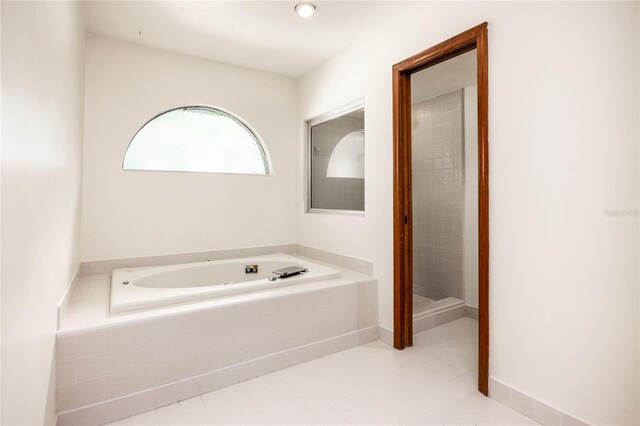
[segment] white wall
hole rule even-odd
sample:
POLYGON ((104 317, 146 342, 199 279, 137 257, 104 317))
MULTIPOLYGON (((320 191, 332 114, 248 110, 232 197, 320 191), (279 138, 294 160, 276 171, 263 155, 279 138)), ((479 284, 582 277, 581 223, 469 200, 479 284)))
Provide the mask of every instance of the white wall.
POLYGON ((464 300, 467 305, 478 307, 479 295, 479 289, 478 285, 479 275, 478 230, 478 150, 477 143, 478 139, 477 116, 477 85, 465 87, 463 92, 464 112, 464 185, 465 191, 464 212, 464 300))
POLYGON ((296 87, 294 79, 92 36, 87 41, 85 132, 83 164, 82 261, 204 251, 218 249, 295 242, 295 215, 293 210, 295 191, 295 143, 296 87), (122 171, 121 166, 126 148, 136 131, 157 113, 176 107, 196 104, 218 106, 237 114, 253 126, 262 137, 271 156, 274 174, 267 176, 191 173, 122 171))
POLYGON ((79 262, 79 230, 84 68, 84 31, 78 5, 73 3, 19 2, 2 2, 2 75, 1 80, 2 102, 1 224, 2 336, 2 424, 51 424, 55 421, 53 359, 58 301, 70 282, 79 262))
POLYGON ((489 24, 490 138, 490 174, 491 376, 562 410, 595 423, 638 424, 638 325, 638 217, 606 217, 605 209, 638 209, 638 58, 638 3, 473 3, 420 3, 405 16, 366 37, 299 79, 299 123, 297 221, 298 243, 372 260, 379 283, 380 324, 392 328, 392 64, 486 20, 489 24), (365 217, 304 214, 303 121, 361 97, 366 98, 365 217))

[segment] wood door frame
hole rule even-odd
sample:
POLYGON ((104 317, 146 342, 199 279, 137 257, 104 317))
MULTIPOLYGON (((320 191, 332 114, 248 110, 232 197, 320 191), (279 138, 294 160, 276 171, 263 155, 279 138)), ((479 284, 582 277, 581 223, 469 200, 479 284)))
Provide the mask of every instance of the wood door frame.
POLYGON ((393 116, 394 174, 394 348, 401 349, 412 345, 413 320, 412 313, 412 275, 413 271, 411 137, 411 75, 417 72, 477 48, 478 126, 478 173, 479 307, 478 389, 482 394, 488 395, 489 323, 489 188, 488 139, 488 59, 487 22, 483 23, 398 63, 393 66, 393 116))

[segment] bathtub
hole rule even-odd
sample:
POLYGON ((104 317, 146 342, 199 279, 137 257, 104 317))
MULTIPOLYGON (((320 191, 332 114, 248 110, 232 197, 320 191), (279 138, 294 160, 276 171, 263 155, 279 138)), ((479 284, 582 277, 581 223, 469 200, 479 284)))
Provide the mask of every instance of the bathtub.
POLYGON ((111 272, 110 312, 113 314, 142 309, 232 295, 241 293, 252 292, 316 281, 342 277, 341 271, 289 255, 277 254, 236 259, 200 262, 165 266, 116 269, 111 272), (286 278, 279 278, 274 281, 267 279, 273 276, 272 271, 289 266, 298 266, 306 268, 309 272, 286 278), (246 265, 257 265, 257 273, 245 273, 246 265))

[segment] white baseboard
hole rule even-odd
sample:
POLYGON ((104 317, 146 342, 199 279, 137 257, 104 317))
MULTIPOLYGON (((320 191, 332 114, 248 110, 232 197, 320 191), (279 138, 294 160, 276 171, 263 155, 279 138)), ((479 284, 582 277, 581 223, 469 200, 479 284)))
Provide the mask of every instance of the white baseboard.
POLYGON ((393 332, 384 327, 380 326, 378 326, 378 330, 379 340, 380 340, 384 343, 392 347, 393 347, 393 332))
POLYGON ((543 425, 560 425, 564 426, 573 425, 589 425, 590 423, 580 419, 576 416, 571 415, 557 408, 553 407, 498 380, 491 377, 489 379, 489 397, 502 403, 543 425))
POLYGON ((479 308, 471 305, 466 305, 466 316, 473 319, 478 320, 479 314, 479 308))

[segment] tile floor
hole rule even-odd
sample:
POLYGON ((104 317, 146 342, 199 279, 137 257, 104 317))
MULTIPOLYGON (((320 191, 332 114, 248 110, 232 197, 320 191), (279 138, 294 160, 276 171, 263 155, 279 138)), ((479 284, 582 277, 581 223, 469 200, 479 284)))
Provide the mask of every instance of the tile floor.
POLYGON ((502 404, 479 394, 475 389, 476 369, 477 322, 467 317, 414 335, 414 347, 398 351, 378 341, 276 372, 264 376, 116 422, 110 425, 191 425, 236 424, 436 424, 529 425, 537 423, 502 404))

